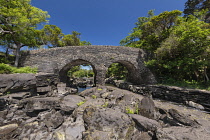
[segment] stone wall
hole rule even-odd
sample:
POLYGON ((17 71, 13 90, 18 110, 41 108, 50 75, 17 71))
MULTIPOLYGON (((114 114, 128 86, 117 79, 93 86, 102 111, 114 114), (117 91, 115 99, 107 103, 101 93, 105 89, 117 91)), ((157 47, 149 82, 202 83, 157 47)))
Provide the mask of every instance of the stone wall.
POLYGON ((152 84, 156 82, 156 81, 150 70, 145 67, 144 64, 145 55, 144 51, 137 48, 126 47, 120 46, 70 46, 66 47, 62 47, 49 49, 44 49, 29 51, 22 54, 21 61, 22 66, 26 66, 37 67, 39 72, 52 73, 58 74, 61 81, 66 83, 67 79, 66 74, 68 70, 77 65, 85 64, 89 64, 92 66, 95 73, 95 83, 98 85, 104 85, 105 77, 109 66, 113 63, 121 63, 127 68, 129 72, 128 77, 128 81, 137 84, 152 84))
POLYGON ((188 105, 197 108, 202 109, 202 105, 206 110, 210 111, 210 91, 202 90, 191 89, 183 88, 172 86, 153 85, 134 85, 130 83, 121 81, 116 81, 114 82, 116 87, 120 88, 132 91, 132 92, 144 95, 152 95, 153 98, 160 99, 167 101, 170 101, 175 102, 181 104, 188 105))

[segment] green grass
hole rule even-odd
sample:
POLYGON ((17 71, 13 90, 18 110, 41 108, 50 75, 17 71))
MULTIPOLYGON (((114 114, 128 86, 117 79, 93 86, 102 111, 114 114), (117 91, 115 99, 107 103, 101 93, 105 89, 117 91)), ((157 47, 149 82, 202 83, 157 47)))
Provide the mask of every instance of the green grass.
POLYGON ((173 78, 169 78, 167 79, 162 81, 159 85, 175 86, 179 87, 188 88, 196 89, 209 90, 210 92, 210 82, 205 83, 201 83, 197 82, 194 80, 191 81, 185 80, 180 81, 172 79, 173 78))
POLYGON ((25 67, 18 68, 8 65, 9 64, 0 63, 0 74, 6 74, 21 73, 37 73, 37 68, 25 67))

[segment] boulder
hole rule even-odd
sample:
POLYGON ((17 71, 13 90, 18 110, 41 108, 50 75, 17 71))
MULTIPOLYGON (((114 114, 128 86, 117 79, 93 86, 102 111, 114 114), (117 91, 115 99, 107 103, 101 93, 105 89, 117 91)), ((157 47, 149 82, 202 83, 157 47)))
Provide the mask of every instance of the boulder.
POLYGON ((145 117, 144 117, 140 115, 133 114, 129 114, 129 115, 139 127, 140 128, 144 131, 149 131, 156 132, 158 128, 159 129, 163 127, 156 121, 145 117))
POLYGON ((80 96, 76 95, 68 95, 64 97, 63 97, 60 103, 60 109, 66 112, 72 112, 78 107, 78 103, 83 102, 84 100, 84 98, 80 96))
POLYGON ((0 74, 0 94, 1 92, 4 93, 8 93, 20 91, 27 91, 31 89, 35 89, 36 87, 36 85, 35 74, 30 74, 23 73, 19 74, 0 74))
POLYGON ((139 114, 145 117, 152 119, 157 119, 158 115, 158 113, 153 100, 152 99, 148 97, 144 97, 141 101, 138 106, 139 108, 139 114))
POLYGON ((9 125, 0 126, 0 135, 5 135, 10 133, 16 129, 18 128, 18 124, 7 124, 9 125))
POLYGON ((191 107, 198 108, 196 109, 204 110, 205 108, 201 105, 192 101, 186 101, 186 104, 190 106, 191 107))
POLYGON ((93 138, 96 132, 94 131, 100 131, 107 132, 109 133, 104 133, 104 135, 99 135, 101 136, 97 139, 106 138, 108 134, 109 139, 131 139, 131 137, 133 133, 134 128, 134 124, 133 122, 128 115, 127 115, 123 113, 118 110, 116 110, 109 108, 99 108, 91 106, 88 106, 84 111, 83 117, 85 124, 86 129, 89 130, 93 131, 95 133, 89 133, 89 137, 88 135, 87 137, 93 138))
POLYGON ((179 123, 180 123, 187 126, 197 126, 200 124, 195 120, 190 118, 190 117, 183 114, 182 114, 175 109, 169 109, 169 113, 172 118, 179 123))

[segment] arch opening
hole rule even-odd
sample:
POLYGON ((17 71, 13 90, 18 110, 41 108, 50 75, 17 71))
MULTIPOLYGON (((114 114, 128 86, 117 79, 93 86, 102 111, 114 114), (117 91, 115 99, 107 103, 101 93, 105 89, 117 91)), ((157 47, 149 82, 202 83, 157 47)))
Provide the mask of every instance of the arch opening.
POLYGON ((59 74, 60 82, 65 83, 67 87, 82 88, 86 88, 86 86, 91 86, 89 87, 95 86, 96 72, 95 67, 89 62, 85 60, 79 59, 75 60, 74 60, 67 64, 60 70, 59 74))
POLYGON ((136 68, 135 67, 133 64, 127 61, 115 61, 117 62, 113 62, 108 68, 106 75, 106 84, 113 84, 113 80, 121 80, 133 83, 135 83, 134 79, 135 79, 136 68))

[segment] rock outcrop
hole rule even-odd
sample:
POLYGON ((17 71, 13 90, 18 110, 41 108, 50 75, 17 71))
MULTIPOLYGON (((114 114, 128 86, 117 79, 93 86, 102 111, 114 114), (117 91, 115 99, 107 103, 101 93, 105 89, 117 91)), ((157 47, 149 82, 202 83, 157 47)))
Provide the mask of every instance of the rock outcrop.
POLYGON ((189 109, 185 107, 175 105, 170 103, 153 100, 149 97, 145 97, 128 91, 112 87, 102 86, 86 90, 76 95, 68 95, 49 97, 41 95, 33 96, 29 96, 23 93, 18 96, 17 93, 3 96, 0 97, 0 139, 5 140, 14 140, 18 139, 25 140, 105 140, 177 140, 191 139, 189 140, 207 139, 210 137, 210 115, 207 114, 198 110, 189 109))

